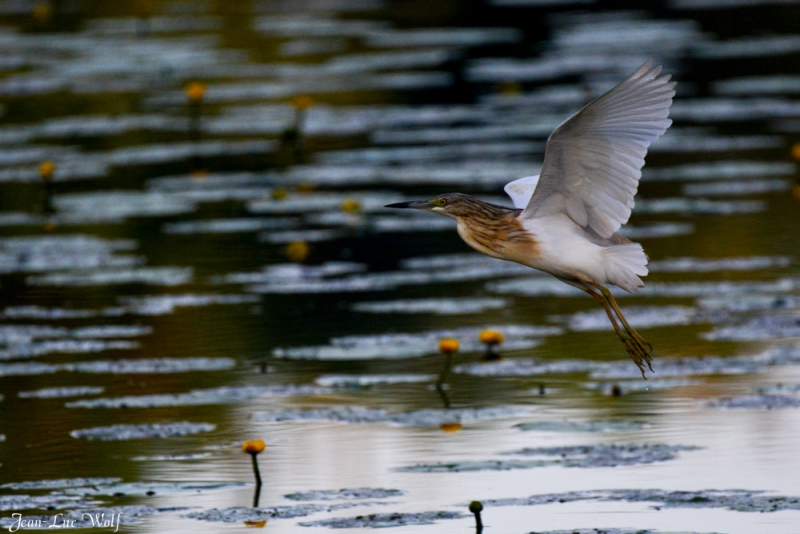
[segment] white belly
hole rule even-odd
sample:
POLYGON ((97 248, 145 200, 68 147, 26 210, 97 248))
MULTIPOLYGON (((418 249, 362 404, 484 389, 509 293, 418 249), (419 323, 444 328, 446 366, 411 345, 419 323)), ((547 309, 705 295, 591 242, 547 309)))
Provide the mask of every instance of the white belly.
POLYGON ((561 278, 585 278, 601 284, 606 283, 606 259, 602 252, 603 247, 592 242, 587 239, 583 230, 566 215, 554 215, 556 216, 538 218, 524 223, 525 227, 534 235, 541 253, 525 264, 561 278))

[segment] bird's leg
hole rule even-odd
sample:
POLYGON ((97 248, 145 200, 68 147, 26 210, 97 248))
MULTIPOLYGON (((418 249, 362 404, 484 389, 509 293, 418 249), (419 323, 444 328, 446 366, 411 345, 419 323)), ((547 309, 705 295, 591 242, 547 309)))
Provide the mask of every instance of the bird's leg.
POLYGON ((597 300, 603 307, 607 314, 612 325, 621 341, 623 342, 628 353, 641 372, 643 377, 645 377, 645 370, 642 362, 647 362, 649 367, 649 357, 646 352, 642 351, 632 337, 627 332, 623 332, 618 323, 617 317, 615 315, 608 300, 604 295, 599 294, 585 286, 580 288, 597 300))
POLYGON ((617 320, 609 305, 603 297, 603 296, 593 291, 586 287, 581 287, 581 289, 597 300, 602 305, 608 316, 613 327, 620 338, 623 338, 623 334, 621 330, 617 320))
MULTIPOLYGON (((594 283, 588 282, 600 291, 605 301, 610 305, 621 322, 627 336, 631 341, 637 355, 634 355, 629 349, 629 353, 640 368, 644 377, 644 371, 641 362, 643 361, 647 363, 649 369, 653 372, 652 365, 652 359, 650 355, 652 352, 652 345, 646 341, 629 325, 611 292, 606 288, 594 283)), ((628 347, 628 342, 625 346, 628 347)))

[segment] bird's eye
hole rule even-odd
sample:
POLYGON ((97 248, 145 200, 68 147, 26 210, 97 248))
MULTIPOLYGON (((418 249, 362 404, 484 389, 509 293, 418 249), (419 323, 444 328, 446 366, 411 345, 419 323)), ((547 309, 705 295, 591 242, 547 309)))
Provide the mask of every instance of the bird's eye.
POLYGON ((444 199, 440 199, 439 198, 438 203, 441 206, 445 206, 447 203, 448 202, 444 199))

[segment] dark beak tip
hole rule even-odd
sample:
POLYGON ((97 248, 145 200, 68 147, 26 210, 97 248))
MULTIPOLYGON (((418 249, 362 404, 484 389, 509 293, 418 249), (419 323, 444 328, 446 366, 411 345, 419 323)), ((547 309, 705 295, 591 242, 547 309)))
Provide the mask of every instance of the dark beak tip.
POLYGON ((411 206, 415 201, 409 201, 405 202, 402 202, 389 204, 384 206, 386 208, 410 208, 411 206))

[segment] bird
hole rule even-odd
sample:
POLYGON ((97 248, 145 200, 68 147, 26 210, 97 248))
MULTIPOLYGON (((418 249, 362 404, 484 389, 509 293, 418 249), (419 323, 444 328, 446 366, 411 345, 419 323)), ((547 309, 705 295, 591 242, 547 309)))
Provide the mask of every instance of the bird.
POLYGON ((548 139, 540 174, 509 182, 504 189, 511 198, 514 208, 481 201, 463 193, 446 193, 430 199, 388 204, 387 208, 411 208, 444 215, 457 220, 457 232, 470 247, 490 257, 516 262, 552 275, 564 283, 584 291, 600 303, 629 355, 645 379, 645 364, 652 373, 652 345, 643 339, 628 323, 608 286, 613 285, 631 293, 644 286, 640 277, 648 274, 648 258, 642 246, 617 233, 630 217, 648 148, 673 123, 668 117, 676 86, 650 58, 620 83, 591 102, 558 126, 548 139))

